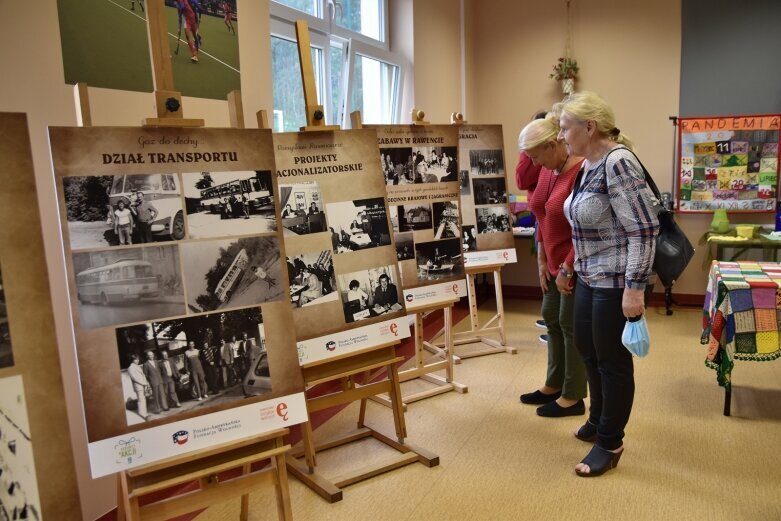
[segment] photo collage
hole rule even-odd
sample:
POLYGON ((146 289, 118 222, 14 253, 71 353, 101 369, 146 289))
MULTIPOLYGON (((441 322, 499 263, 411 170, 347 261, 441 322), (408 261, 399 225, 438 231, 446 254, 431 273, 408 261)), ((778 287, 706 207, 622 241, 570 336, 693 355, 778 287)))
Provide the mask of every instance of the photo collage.
POLYGON ((459 177, 460 199, 462 207, 463 231, 462 242, 465 258, 470 266, 479 259, 484 260, 490 258, 498 261, 504 257, 486 256, 486 252, 493 250, 500 252, 515 249, 512 234, 513 216, 509 208, 509 191, 503 147, 503 134, 501 125, 465 125, 460 128, 459 149, 461 165, 459 177))
POLYGON ((390 204, 389 210, 396 249, 396 259, 401 273, 403 289, 411 289, 464 277, 462 242, 463 232, 459 197, 461 174, 458 161, 457 129, 438 125, 417 126, 376 126, 380 145, 380 164, 383 170, 387 193, 390 204))
POLYGON ((274 134, 276 147, 291 150, 290 154, 277 154, 277 165, 280 172, 286 172, 289 167, 313 161, 322 162, 313 172, 325 170, 330 173, 305 175, 310 171, 297 172, 295 179, 280 179, 279 186, 282 231, 285 244, 287 271, 291 292, 290 299, 299 338, 311 338, 338 329, 340 325, 374 319, 378 321, 390 319, 404 311, 384 187, 375 162, 363 162, 376 148, 376 140, 370 131, 337 132, 330 142, 320 135, 274 134), (361 170, 359 181, 350 168, 361 170))
POLYGON ((228 171, 62 177, 62 181, 81 329, 94 329, 120 325, 116 330, 118 359, 127 426, 133 425, 270 392, 271 386, 264 340, 260 304, 286 299, 271 170, 254 171, 228 171))

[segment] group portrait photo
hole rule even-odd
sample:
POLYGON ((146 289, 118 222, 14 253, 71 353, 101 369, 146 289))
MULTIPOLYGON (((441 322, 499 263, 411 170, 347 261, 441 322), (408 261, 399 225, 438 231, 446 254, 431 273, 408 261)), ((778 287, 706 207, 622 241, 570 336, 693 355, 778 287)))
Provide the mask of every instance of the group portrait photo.
POLYGON ((140 324, 116 329, 120 377, 128 426, 207 407, 211 407, 271 392, 271 380, 263 335, 261 308, 255 307, 235 311, 140 324))

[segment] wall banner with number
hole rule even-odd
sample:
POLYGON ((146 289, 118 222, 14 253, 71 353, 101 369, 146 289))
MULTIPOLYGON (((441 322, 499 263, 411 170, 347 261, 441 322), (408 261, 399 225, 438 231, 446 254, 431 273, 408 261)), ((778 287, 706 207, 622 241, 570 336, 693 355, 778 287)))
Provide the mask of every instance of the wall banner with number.
POLYGON ((771 115, 738 116, 701 118, 679 118, 678 123, 679 153, 678 189, 678 209, 683 212, 710 212, 720 208, 733 212, 775 212, 778 198, 779 160, 779 131, 781 115, 771 115))

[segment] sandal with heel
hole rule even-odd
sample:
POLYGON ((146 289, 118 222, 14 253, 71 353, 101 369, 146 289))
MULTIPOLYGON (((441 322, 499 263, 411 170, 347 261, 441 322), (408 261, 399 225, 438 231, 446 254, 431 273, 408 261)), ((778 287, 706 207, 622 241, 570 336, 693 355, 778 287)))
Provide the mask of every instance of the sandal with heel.
POLYGON ((624 451, 614 452, 605 449, 595 445, 589 453, 581 462, 589 467, 589 472, 584 472, 575 468, 576 474, 581 477, 597 477, 616 467, 624 451))
POLYGON ((596 441, 597 437, 597 426, 588 421, 586 421, 574 434, 575 437, 580 440, 588 443, 592 443, 596 441))

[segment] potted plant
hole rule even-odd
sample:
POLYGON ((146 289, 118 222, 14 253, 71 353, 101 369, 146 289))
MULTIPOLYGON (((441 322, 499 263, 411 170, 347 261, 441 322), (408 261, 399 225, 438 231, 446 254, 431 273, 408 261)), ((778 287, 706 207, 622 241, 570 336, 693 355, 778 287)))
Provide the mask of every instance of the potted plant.
POLYGON ((560 57, 557 62, 553 67, 553 72, 549 76, 550 79, 554 79, 561 82, 562 90, 566 95, 571 94, 574 90, 574 82, 577 77, 579 71, 579 67, 575 59, 568 57, 560 57))

